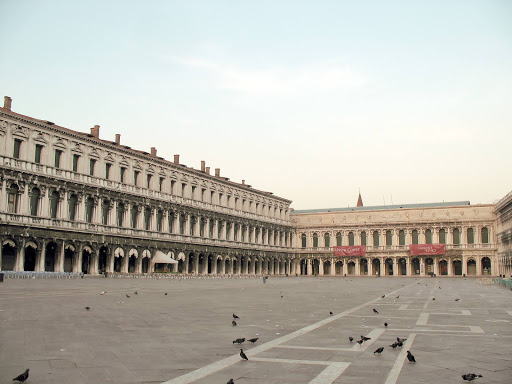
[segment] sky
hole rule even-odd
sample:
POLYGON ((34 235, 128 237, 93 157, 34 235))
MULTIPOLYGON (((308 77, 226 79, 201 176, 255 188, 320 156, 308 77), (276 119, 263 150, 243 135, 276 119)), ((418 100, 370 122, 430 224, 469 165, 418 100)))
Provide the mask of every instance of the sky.
POLYGON ((360 190, 365 205, 399 204, 470 200, 472 204, 496 202, 512 189, 512 2, 507 0, 375 1, 26 1, 0 0, 0 37, 0 95, 13 97, 12 110, 86 133, 95 124, 100 125, 100 138, 113 140, 116 133, 121 134, 121 143, 147 152, 154 145, 159 155, 171 160, 178 153, 182 163, 198 169, 202 159, 212 168, 221 168, 221 175, 292 200, 294 209, 328 208, 354 206, 360 190))

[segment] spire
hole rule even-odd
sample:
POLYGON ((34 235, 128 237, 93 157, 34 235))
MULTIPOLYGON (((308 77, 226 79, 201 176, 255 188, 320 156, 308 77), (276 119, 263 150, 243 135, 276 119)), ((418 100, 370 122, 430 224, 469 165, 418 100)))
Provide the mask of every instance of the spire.
POLYGON ((357 203, 356 207, 363 207, 363 203, 360 191, 359 190, 359 194, 357 203))

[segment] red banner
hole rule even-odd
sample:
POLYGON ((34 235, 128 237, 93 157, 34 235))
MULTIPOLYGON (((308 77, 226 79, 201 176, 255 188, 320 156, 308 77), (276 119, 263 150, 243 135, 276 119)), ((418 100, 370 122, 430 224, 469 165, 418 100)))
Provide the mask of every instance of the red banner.
POLYGON ((422 255, 442 255, 446 253, 446 244, 412 244, 409 246, 410 250, 410 254, 411 256, 422 255))
POLYGON ((334 256, 365 256, 366 252, 366 246, 334 246, 334 256))

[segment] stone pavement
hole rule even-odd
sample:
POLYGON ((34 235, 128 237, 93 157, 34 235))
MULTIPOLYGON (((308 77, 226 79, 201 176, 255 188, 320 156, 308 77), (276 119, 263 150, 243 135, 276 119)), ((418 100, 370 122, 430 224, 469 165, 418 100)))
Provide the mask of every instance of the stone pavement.
POLYGON ((204 279, 182 280, 152 280, 92 278, 76 280, 8 280, 0 285, 0 384, 8 383, 26 368, 31 368, 28 383, 199 383, 226 383, 232 377, 236 384, 335 383, 462 383, 462 373, 479 373, 485 376, 476 383, 512 383, 512 291, 496 286, 478 284, 477 279, 449 278, 410 278, 270 277, 266 285, 259 279, 214 280, 204 279), (239 346, 231 342, 240 337, 260 337, 254 346, 247 342, 241 345, 250 361, 240 361, 239 346), (397 337, 408 338, 404 349, 392 350, 389 346, 397 337), (361 346, 348 340, 349 335, 358 340, 362 334, 373 338, 361 346), (406 348, 416 356, 417 364, 409 364, 406 358, 406 348), (231 326, 232 312, 240 316, 237 327, 231 326), (380 346, 385 348, 381 356, 372 353, 380 346))

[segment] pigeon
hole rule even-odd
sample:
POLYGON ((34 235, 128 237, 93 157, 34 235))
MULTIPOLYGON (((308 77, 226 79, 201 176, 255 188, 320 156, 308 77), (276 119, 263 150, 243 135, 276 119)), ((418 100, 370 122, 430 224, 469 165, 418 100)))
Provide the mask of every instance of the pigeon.
POLYGON ((456 298, 458 299, 455 299, 455 301, 459 301, 461 299, 456 298))
POLYGON ((399 299, 400 295, 399 295, 395 298, 398 299, 399 299))
POLYGON ((360 345, 363 345, 361 344, 365 341, 363 340, 359 340, 356 342, 360 345))
POLYGON ((383 351, 384 349, 384 347, 381 347, 377 349, 374 353, 374 354, 376 353, 380 355, 383 351))
POLYGON ((138 291, 136 291, 133 293, 137 295, 138 293, 138 291))
POLYGON ((240 357, 244 360, 248 360, 247 356, 246 355, 243 351, 243 349, 240 349, 240 357))
POLYGON ((394 349, 396 349, 398 346, 398 342, 395 342, 389 346, 392 347, 394 349))
POLYGON ((410 363, 414 363, 416 362, 415 358, 410 351, 407 351, 407 357, 410 363))
POLYGON ((233 379, 231 379, 226 383, 229 384, 234 384, 234 383, 233 379))
POLYGON ((385 298, 385 295, 382 295, 381 298, 385 298))
POLYGON ((354 338, 353 340, 353 337, 350 336, 349 339, 350 342, 353 342, 354 338))
POLYGON ((239 319, 239 317, 235 314, 233 312, 233 318, 235 319, 239 319))
POLYGON ((396 342, 397 346, 401 348, 403 347, 403 342, 396 342))
POLYGON ((437 287, 440 289, 441 289, 441 287, 437 287))
POLYGON ((126 295, 126 298, 129 298, 132 297, 127 294, 126 295))
POLYGON ((476 379, 484 376, 480 375, 474 374, 473 373, 469 373, 467 374, 462 375, 463 380, 471 382, 476 379))
POLYGON ((379 312, 375 309, 373 309, 373 312, 379 314, 379 312))
POLYGON ((90 310, 90 307, 88 306, 85 307, 86 310, 90 310))
POLYGON ((234 343, 233 344, 237 343, 239 344, 243 344, 241 343, 245 342, 245 338, 238 338, 232 342, 234 343))
POLYGON ((384 326, 387 327, 388 325, 387 321, 386 323, 385 321, 384 326))
POLYGON ((105 291, 103 291, 99 294, 102 295, 103 295, 107 292, 105 291))
POLYGON ((371 340, 371 338, 363 336, 362 334, 361 336, 361 340, 366 341, 371 340))
POLYGON ((435 301, 435 297, 431 299, 433 300, 434 301, 435 301))
POLYGON ((248 340, 252 343, 255 343, 259 338, 253 338, 251 339, 248 340))
POLYGON ((233 326, 237 326, 237 324, 233 319, 232 324, 233 326))
POLYGON ((168 295, 167 291, 165 294, 164 292, 164 295, 168 295))
POLYGON ((18 381, 22 383, 23 383, 28 379, 29 373, 29 369, 26 369, 26 371, 15 378, 11 381, 18 381))
POLYGON ((333 312, 332 311, 328 312, 331 314, 329 315, 333 315, 333 312))
POLYGON ((404 339, 397 337, 397 342, 402 343, 408 339, 404 339))

